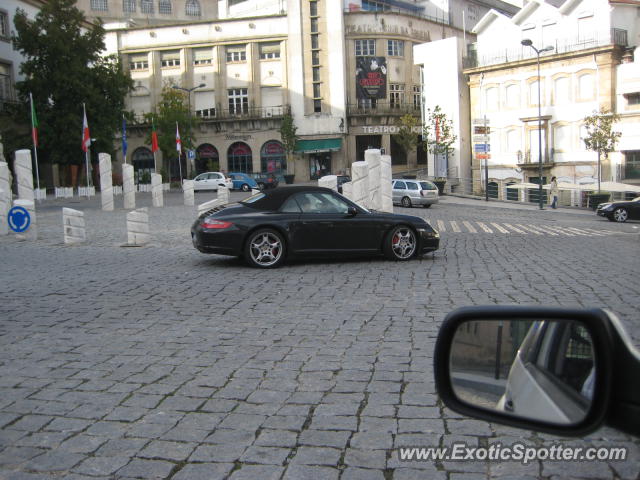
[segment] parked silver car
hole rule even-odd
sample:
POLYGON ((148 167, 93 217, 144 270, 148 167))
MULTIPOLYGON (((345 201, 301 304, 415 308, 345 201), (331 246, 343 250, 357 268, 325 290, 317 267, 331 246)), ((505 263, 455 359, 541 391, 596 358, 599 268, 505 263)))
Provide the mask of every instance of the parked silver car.
POLYGON ((394 204, 399 204, 406 208, 416 205, 421 205, 427 208, 434 204, 438 203, 439 199, 438 189, 436 185, 432 182, 425 180, 393 179, 392 196, 394 204))

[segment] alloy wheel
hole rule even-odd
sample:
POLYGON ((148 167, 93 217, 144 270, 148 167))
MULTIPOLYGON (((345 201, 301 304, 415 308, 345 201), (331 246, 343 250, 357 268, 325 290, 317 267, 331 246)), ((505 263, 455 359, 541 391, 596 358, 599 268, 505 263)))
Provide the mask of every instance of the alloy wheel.
POLYGON ((256 265, 263 267, 269 267, 274 265, 279 261, 282 256, 283 250, 282 240, 273 232, 262 232, 253 237, 250 242, 249 252, 252 260, 254 261, 256 265))
POLYGON ((616 222, 626 222, 628 218, 628 213, 626 209, 622 208, 618 208, 613 212, 613 216, 616 222))
POLYGON ((411 201, 409 197, 403 197, 401 201, 402 206, 408 208, 410 208, 412 205, 411 201))
POLYGON ((401 227, 396 229, 391 239, 391 247, 395 257, 402 260, 411 258, 415 252, 416 248, 416 238, 414 233, 409 227, 401 227))

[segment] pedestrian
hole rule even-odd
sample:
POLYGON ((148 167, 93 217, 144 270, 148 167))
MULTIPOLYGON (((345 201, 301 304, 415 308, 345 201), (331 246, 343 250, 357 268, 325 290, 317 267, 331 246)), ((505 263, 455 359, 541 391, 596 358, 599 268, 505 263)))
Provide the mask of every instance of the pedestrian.
POLYGON ((556 177, 554 176, 551 181, 550 188, 550 193, 551 207, 554 209, 558 208, 557 207, 559 191, 556 177))

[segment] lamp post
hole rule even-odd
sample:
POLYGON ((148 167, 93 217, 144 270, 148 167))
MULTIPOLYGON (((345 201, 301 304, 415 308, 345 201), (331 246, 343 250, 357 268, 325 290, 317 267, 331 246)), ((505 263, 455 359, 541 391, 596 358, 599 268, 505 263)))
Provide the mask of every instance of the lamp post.
POLYGON ((524 39, 521 41, 521 45, 531 47, 536 53, 537 58, 538 96, 538 148, 539 180, 539 207, 541 211, 543 208, 543 196, 542 189, 543 185, 542 146, 542 131, 541 108, 541 88, 540 65, 540 54, 548 51, 552 51, 555 47, 549 46, 539 49, 535 47, 530 39, 524 39))
MULTIPOLYGON (((193 91, 199 88, 202 88, 206 86, 206 84, 202 83, 198 85, 190 88, 181 87, 174 85, 171 87, 174 89, 179 90, 187 92, 188 100, 188 106, 189 134, 191 138, 192 133, 191 110, 191 105, 190 96, 193 91)), ((178 162, 181 162, 181 158, 178 158, 178 162)), ((187 162, 188 165, 191 162, 187 162)))

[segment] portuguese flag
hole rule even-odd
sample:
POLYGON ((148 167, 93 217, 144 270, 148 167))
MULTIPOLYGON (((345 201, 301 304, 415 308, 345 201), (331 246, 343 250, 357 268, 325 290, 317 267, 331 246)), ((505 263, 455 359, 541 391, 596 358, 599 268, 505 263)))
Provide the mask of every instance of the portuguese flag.
POLYGON ((156 131, 154 122, 152 120, 152 133, 151 137, 152 145, 152 152, 156 152, 159 150, 157 133, 156 131))
POLYGON ((33 101, 32 95, 31 93, 29 94, 30 98, 31 112, 32 134, 32 137, 35 148, 36 147, 38 146, 38 122, 36 114, 35 107, 33 101))

